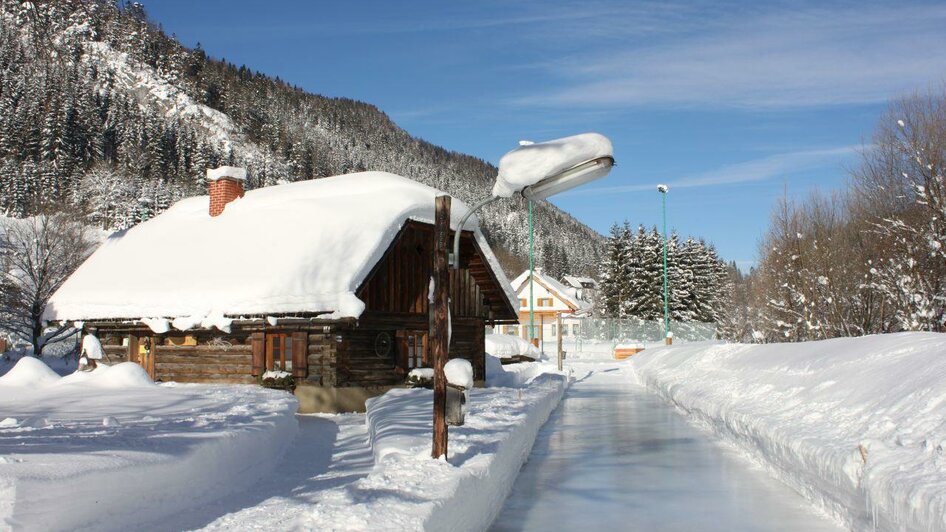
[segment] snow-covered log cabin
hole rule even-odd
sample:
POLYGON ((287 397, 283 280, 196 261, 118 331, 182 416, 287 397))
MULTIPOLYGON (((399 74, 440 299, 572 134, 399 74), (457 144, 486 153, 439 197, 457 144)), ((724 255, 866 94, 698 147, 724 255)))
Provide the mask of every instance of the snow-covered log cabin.
MULTIPOLYGON (((107 363, 129 360, 142 364, 155 381, 256 383, 267 370, 291 373, 302 412, 363 410, 366 398, 402 384, 411 368, 428 366, 428 295, 432 269, 434 198, 441 192, 403 177, 379 172, 352 174, 243 191, 244 170, 226 167, 208 172, 209 195, 183 199, 159 216, 110 237, 64 284, 50 300, 45 316, 49 321, 74 322, 103 342, 107 363)), ((473 218, 461 234, 460 271, 451 273, 452 358, 461 357, 471 360, 478 380, 485 379, 484 325, 517 322, 516 297, 473 218)), ((454 229, 468 206, 454 200, 451 219, 454 229)))

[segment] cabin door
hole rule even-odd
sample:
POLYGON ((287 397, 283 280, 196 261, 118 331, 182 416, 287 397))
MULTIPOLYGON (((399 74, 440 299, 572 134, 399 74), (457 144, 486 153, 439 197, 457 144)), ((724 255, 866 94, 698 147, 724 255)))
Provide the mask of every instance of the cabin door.
POLYGON ((402 330, 397 332, 398 356, 398 366, 406 372, 414 368, 429 367, 428 344, 428 335, 427 331, 402 330))

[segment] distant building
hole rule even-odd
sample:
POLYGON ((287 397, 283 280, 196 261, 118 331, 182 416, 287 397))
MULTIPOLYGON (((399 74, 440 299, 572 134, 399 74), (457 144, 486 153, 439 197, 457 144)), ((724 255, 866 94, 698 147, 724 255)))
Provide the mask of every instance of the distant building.
MULTIPOLYGON (((575 336, 579 333, 580 319, 591 315, 593 306, 590 302, 583 299, 579 294, 587 296, 594 288, 590 286, 577 289, 569 284, 565 284, 543 273, 540 267, 534 270, 531 294, 535 330, 534 337, 542 341, 556 340, 560 333, 564 339, 575 336), (557 320, 558 315, 562 315, 562 330, 558 331, 557 320)), ((519 300, 519 325, 504 325, 499 327, 499 333, 515 335, 528 340, 530 336, 529 332, 530 320, 530 294, 529 271, 526 270, 511 282, 519 300)), ((590 285, 597 286, 594 280, 574 277, 574 279, 587 279, 590 285)))
POLYGON ((583 301, 594 304, 598 286, 597 281, 591 278, 567 275, 563 279, 564 284, 573 290, 574 296, 583 301))

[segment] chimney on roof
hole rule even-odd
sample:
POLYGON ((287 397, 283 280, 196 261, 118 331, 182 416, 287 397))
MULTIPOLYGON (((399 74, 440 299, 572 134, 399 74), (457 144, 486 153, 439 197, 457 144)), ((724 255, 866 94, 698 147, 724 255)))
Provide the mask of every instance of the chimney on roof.
POLYGON ((246 178, 246 170, 242 168, 226 166, 221 167, 207 170, 208 192, 210 198, 209 207, 209 214, 213 217, 220 215, 228 203, 244 196, 244 182, 246 178))

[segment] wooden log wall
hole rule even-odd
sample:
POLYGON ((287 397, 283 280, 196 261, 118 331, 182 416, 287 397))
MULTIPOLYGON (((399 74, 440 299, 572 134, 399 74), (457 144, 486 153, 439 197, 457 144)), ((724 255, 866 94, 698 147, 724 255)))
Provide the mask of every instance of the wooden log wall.
POLYGON ((308 375, 304 382, 309 384, 325 386, 336 386, 337 352, 339 343, 337 340, 338 332, 330 328, 326 328, 316 332, 310 332, 308 336, 307 357, 308 375))
POLYGON ((200 383, 228 383, 251 384, 257 382, 251 374, 251 345, 235 344, 230 346, 199 345, 189 346, 158 345, 155 354, 155 380, 200 383))

